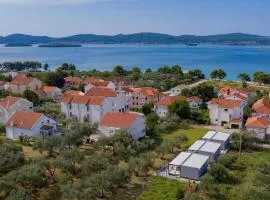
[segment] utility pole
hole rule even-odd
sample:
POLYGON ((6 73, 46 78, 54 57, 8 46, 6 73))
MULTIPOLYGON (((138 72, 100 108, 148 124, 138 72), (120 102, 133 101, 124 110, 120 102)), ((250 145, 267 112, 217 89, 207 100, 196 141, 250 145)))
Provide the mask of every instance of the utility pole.
POLYGON ((239 151, 239 160, 241 160, 241 156, 242 144, 242 132, 238 133, 240 134, 240 138, 239 151))

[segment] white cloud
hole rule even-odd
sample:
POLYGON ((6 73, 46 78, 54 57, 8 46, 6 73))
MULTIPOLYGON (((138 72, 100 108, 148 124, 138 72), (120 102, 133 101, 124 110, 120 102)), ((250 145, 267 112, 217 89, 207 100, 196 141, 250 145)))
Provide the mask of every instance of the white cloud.
POLYGON ((112 1, 114 0, 0 0, 0 4, 15 4, 19 5, 23 4, 27 4, 32 5, 30 4, 41 5, 70 5, 83 4, 97 2, 101 2, 112 1))

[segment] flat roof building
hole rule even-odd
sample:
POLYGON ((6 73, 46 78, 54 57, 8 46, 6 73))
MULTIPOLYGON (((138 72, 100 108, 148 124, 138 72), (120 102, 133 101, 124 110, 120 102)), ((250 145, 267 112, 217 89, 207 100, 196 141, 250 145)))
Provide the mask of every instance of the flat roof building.
POLYGON ((199 180, 202 175, 207 171, 209 156, 202 155, 195 153, 186 152, 182 152, 179 154, 168 164, 167 169, 168 174, 177 177, 191 179, 195 180, 199 180))
POLYGON ((229 146, 230 138, 230 134, 228 133, 212 131, 208 131, 205 136, 201 139, 203 140, 210 141, 218 143, 222 144, 221 145, 221 149, 223 150, 228 148, 229 146))
POLYGON ((200 180, 201 176, 207 171, 209 157, 207 156, 194 153, 189 156, 189 157, 181 166, 181 177, 195 180, 200 180))
POLYGON ((188 150, 188 152, 193 153, 197 153, 203 155, 209 156, 210 160, 216 160, 220 154, 221 148, 221 144, 205 140, 198 140, 192 144, 188 150))

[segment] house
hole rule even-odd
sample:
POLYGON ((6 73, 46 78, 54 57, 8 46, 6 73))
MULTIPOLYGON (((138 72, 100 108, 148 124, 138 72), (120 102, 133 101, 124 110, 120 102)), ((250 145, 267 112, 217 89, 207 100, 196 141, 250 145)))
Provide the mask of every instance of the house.
POLYGON ((253 104, 252 109, 252 116, 261 116, 265 117, 268 121, 269 123, 270 121, 270 99, 268 98, 264 98, 260 99, 253 104))
POLYGON ((230 134, 228 133, 212 131, 208 131, 202 138, 202 140, 211 141, 211 142, 220 143, 221 145, 221 150, 225 150, 229 148, 230 140, 230 134))
POLYGON ((268 119, 263 116, 256 116, 248 118, 247 123, 246 121, 245 127, 248 131, 253 132, 255 133, 257 137, 261 139, 265 139, 268 132, 270 132, 269 130, 270 126, 268 119))
POLYGON ((92 123, 99 121, 105 114, 112 111, 113 110, 111 101, 108 99, 104 97, 93 96, 79 95, 64 95, 62 99, 61 100, 61 112, 65 115, 67 119, 74 117, 76 117, 80 123, 81 122, 88 121, 92 123))
POLYGON ((142 106, 151 102, 155 102, 154 103, 158 102, 160 98, 160 94, 159 90, 151 87, 143 87, 141 88, 130 88, 133 90, 132 95, 130 99, 129 106, 131 108, 142 108, 142 106))
POLYGON ((14 93, 22 93, 26 90, 28 90, 37 91, 41 86, 41 81, 38 80, 38 79, 31 77, 27 77, 26 75, 22 74, 18 74, 9 84, 9 89, 14 93))
POLYGON ((190 96, 192 97, 187 97, 187 100, 189 103, 190 108, 199 108, 202 104, 203 102, 201 98, 197 96, 190 96))
POLYGON ((64 78, 65 82, 65 87, 67 88, 74 87, 78 87, 82 82, 83 84, 83 80, 81 78, 77 77, 70 77, 72 76, 64 78))
POLYGON ((111 103, 112 107, 112 111, 119 112, 124 112, 128 111, 129 107, 127 100, 126 93, 126 92, 122 90, 118 90, 116 91, 110 88, 103 88, 97 87, 93 87, 84 95, 89 96, 94 96, 107 98, 111 103))
POLYGON ((200 179, 207 171, 209 157, 204 155, 202 155, 195 153, 186 152, 182 152, 176 156, 167 166, 167 171, 169 175, 177 177, 195 180, 200 180, 200 179))
POLYGON ((84 93, 78 90, 65 90, 63 94, 64 96, 67 95, 75 96, 80 95, 84 95, 84 93))
POLYGON ((194 153, 198 153, 199 154, 208 156, 210 161, 216 161, 219 156, 221 152, 221 145, 222 144, 209 141, 202 140, 198 140, 192 144, 188 149, 188 152, 194 153))
POLYGON ((89 91, 90 89, 94 87, 103 88, 109 88, 113 90, 117 89, 116 88, 115 84, 111 81, 105 81, 101 79, 97 79, 92 77, 87 78, 84 82, 86 84, 85 87, 85 92, 89 91))
POLYGON ((156 103, 155 107, 155 111, 159 117, 165 117, 167 114, 169 110, 169 106, 171 106, 175 101, 180 100, 186 100, 189 104, 190 108, 198 108, 201 106, 202 102, 202 100, 198 97, 194 96, 190 97, 180 96, 167 96, 162 98, 156 103))
POLYGON ((221 98, 236 100, 241 100, 246 101, 246 105, 248 102, 252 102, 255 99, 256 95, 256 90, 251 88, 238 88, 228 87, 224 87, 220 89, 218 93, 218 97, 221 98))
POLYGON ((9 71, 11 72, 6 72, 2 74, 7 78, 10 77, 12 79, 13 79, 20 73, 13 71, 9 71))
POLYGON ((168 93, 170 97, 171 96, 179 96, 180 95, 182 91, 185 87, 184 85, 179 85, 175 87, 170 89, 168 93))
POLYGON ((32 111, 33 109, 33 103, 24 98, 8 96, 9 97, 7 97, 0 99, 0 122, 1 124, 5 124, 13 114, 17 111, 32 111))
POLYGON ((213 98, 212 100, 208 102, 208 107, 209 117, 212 124, 221 126, 225 126, 229 128, 242 128, 243 115, 245 104, 242 100, 222 99, 213 98))
POLYGON ((52 86, 43 86, 37 91, 38 93, 38 94, 42 96, 47 98, 51 98, 59 100, 61 98, 62 94, 61 88, 60 90, 59 88, 52 86))
POLYGON ((131 135, 134 140, 136 140, 145 136, 145 128, 146 124, 144 115, 139 113, 133 112, 111 112, 106 114, 106 115, 102 117, 99 123, 99 130, 101 134, 105 136, 109 136, 113 135, 119 130, 123 130, 127 131, 131 135))
POLYGON ((47 135, 55 134, 57 131, 56 125, 57 125, 56 121, 48 117, 41 113, 32 112, 28 111, 16 111, 7 122, 5 125, 6 127, 6 134, 7 138, 16 140, 19 139, 19 136, 25 136, 23 135, 31 136, 39 138, 41 138, 47 135))
POLYGON ((169 111, 169 106, 173 104, 175 101, 180 100, 187 100, 187 98, 183 96, 169 96, 167 97, 162 98, 156 103, 155 107, 155 111, 159 117, 165 117, 169 111))

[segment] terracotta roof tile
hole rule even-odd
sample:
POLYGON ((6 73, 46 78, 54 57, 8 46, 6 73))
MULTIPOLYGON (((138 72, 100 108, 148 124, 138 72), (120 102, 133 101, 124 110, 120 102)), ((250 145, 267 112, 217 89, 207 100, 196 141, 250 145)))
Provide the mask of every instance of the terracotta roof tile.
POLYGON ((13 105, 17 102, 23 98, 18 97, 8 96, 7 97, 0 99, 0 106, 6 108, 8 108, 13 105))
POLYGON ((187 100, 187 97, 183 96, 168 96, 170 97, 165 97, 159 100, 160 101, 156 104, 161 105, 170 106, 172 104, 176 101, 179 100, 187 100))
POLYGON ((268 123, 266 118, 265 117, 261 117, 257 116, 258 117, 252 117, 248 118, 248 119, 245 126, 248 128, 266 128, 268 127, 268 123))
POLYGON ((40 93, 50 94, 56 92, 57 88, 58 87, 50 86, 43 86, 37 91, 40 93))
POLYGON ((140 114, 139 113, 131 112, 124 113, 120 112, 109 112, 111 113, 107 113, 105 116, 104 115, 100 121, 100 124, 104 126, 119 128, 124 129, 130 128, 138 116, 140 116, 140 114))
POLYGON ((244 101, 240 100, 236 100, 226 99, 221 99, 213 98, 212 100, 207 103, 211 104, 215 104, 219 106, 217 107, 226 108, 234 108, 239 107, 242 103, 244 101))
POLYGON ((254 103, 252 108, 254 112, 259 113, 266 114, 270 114, 270 99, 266 98, 263 98, 254 103))
POLYGON ((67 77, 65 78, 64 78, 66 83, 70 83, 78 85, 84 81, 80 78, 78 77, 67 77))
POLYGON ((43 114, 41 113, 32 112, 28 111, 16 111, 8 121, 6 124, 7 127, 16 126, 17 128, 28 129, 32 129, 34 126, 40 119, 43 114))
POLYGON ((27 77, 24 75, 17 75, 10 83, 10 84, 23 85, 28 85, 32 83, 35 79, 36 78, 31 77, 27 77))
POLYGON ((97 82, 102 81, 104 80, 93 77, 89 77, 85 79, 84 82, 86 84, 95 84, 97 82))
POLYGON ((65 95, 71 95, 75 96, 80 95, 84 95, 84 93, 80 91, 76 90, 67 90, 62 94, 65 95))
POLYGON ((77 95, 79 96, 75 96, 69 101, 72 103, 90 105, 100 105, 104 102, 104 98, 103 97, 91 96, 85 96, 77 95))
POLYGON ((93 96, 108 97, 116 97, 117 95, 116 91, 113 90, 109 88, 102 88, 94 87, 90 89, 86 94, 88 96, 93 96))

